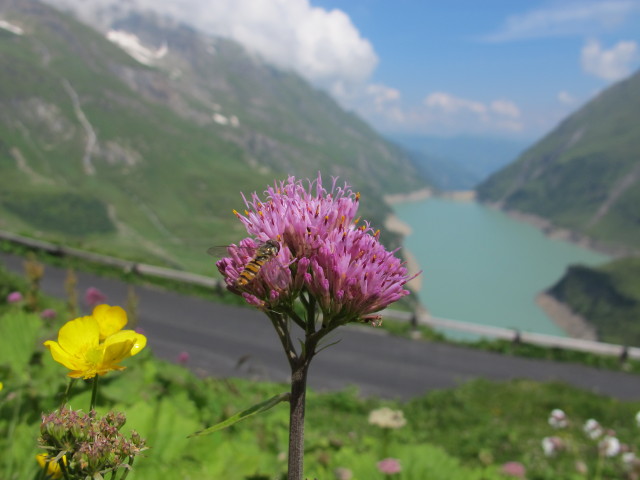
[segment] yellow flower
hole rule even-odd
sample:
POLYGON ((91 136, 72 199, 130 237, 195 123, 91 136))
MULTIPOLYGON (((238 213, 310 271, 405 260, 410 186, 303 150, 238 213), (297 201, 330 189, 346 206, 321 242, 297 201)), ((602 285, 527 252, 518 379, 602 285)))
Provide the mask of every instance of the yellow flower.
MULTIPOLYGON (((36 455, 36 459, 41 469, 47 468, 46 474, 53 479, 58 479, 62 477, 62 472, 59 463, 56 461, 52 461, 52 458, 46 453, 41 453, 36 455)), ((63 456, 62 459, 65 466, 67 465, 67 461, 66 456, 63 456)))
POLYGON ((105 374, 112 370, 122 370, 126 367, 117 365, 123 360, 140 352, 146 345, 147 337, 132 330, 121 330, 106 337, 102 343, 100 342, 102 331, 114 330, 114 325, 118 324, 109 315, 121 315, 116 311, 110 311, 98 311, 99 316, 105 314, 103 321, 106 326, 103 330, 99 321, 93 316, 84 316, 70 321, 61 327, 58 333, 58 341, 47 341, 43 343, 50 351, 54 360, 71 370, 67 375, 73 378, 82 378, 86 379, 105 374))
POLYGON ((127 323, 127 316, 125 310, 118 306, 110 306, 106 304, 96 305, 91 315, 98 321, 100 332, 100 341, 102 341, 109 336, 114 334, 122 329, 127 323))

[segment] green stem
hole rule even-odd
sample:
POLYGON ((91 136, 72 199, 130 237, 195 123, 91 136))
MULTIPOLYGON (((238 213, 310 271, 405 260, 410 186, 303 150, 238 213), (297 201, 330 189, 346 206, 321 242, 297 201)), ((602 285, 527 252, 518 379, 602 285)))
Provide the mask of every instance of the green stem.
POLYGON ((307 316, 306 329, 305 334, 306 332, 307 337, 315 332, 316 302, 315 297, 309 294, 309 299, 306 304, 307 316))
POLYGON ((267 313, 274 327, 284 349, 289 363, 292 369, 295 361, 298 357, 297 353, 292 343, 286 321, 283 318, 282 314, 275 312, 267 313))
MULTIPOLYGON (((58 464, 65 480, 70 480, 69 474, 66 466, 64 462, 64 457, 63 457, 58 460, 58 464)), ((48 466, 46 468, 48 471, 48 466)))
POLYGON ((98 391, 98 375, 93 376, 92 387, 92 392, 90 404, 90 411, 94 410, 96 404, 98 391))
POLYGON ((41 469, 39 475, 37 476, 37 480, 45 480, 47 475, 46 474, 46 473, 48 469, 48 463, 45 463, 45 464, 44 468, 41 469))
POLYGON ((291 307, 286 308, 286 313, 300 328, 305 329, 305 323, 303 319, 298 316, 294 309, 291 307))
MULTIPOLYGON (((304 458, 304 429, 306 398, 306 391, 308 371, 313 357, 315 355, 318 342, 324 334, 324 332, 313 332, 313 328, 311 333, 306 334, 304 350, 301 356, 291 363, 292 372, 291 383, 290 410, 289 441, 288 476, 288 480, 303 480, 304 458)), ((314 319, 307 318, 307 322, 313 323, 314 319)))
POLYGON ((129 459, 129 467, 131 468, 126 468, 124 473, 122 477, 121 476, 121 480, 125 480, 132 469, 134 461, 134 456, 130 456, 129 459))
POLYGON ((304 426, 306 395, 306 387, 309 362, 302 361, 292 370, 290 408, 289 443, 288 474, 288 480, 303 480, 304 458, 304 426))
POLYGON ((70 378, 66 389, 63 395, 61 406, 65 406, 68 401, 68 400, 71 390, 77 379, 75 378, 70 378))
POLYGON ((602 471, 603 464, 604 454, 603 452, 599 452, 598 456, 598 460, 596 466, 596 471, 594 476, 594 480, 599 480, 601 479, 602 471))

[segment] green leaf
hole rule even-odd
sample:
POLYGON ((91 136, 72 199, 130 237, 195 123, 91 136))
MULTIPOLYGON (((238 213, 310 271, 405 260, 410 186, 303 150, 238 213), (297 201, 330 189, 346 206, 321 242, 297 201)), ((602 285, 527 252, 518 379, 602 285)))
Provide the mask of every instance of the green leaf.
POLYGON ((206 435, 228 427, 238 422, 256 414, 261 413, 270 409, 279 403, 289 401, 290 393, 286 392, 275 396, 263 402, 259 403, 232 416, 225 420, 206 429, 197 432, 188 436, 191 437, 206 435))
POLYGON ((21 311, 11 311, 4 314, 0 319, 0 353, 1 351, 0 365, 8 365, 16 375, 21 375, 27 371, 27 367, 34 353, 34 349, 44 350, 40 343, 39 335, 42 325, 42 321, 38 315, 21 311))

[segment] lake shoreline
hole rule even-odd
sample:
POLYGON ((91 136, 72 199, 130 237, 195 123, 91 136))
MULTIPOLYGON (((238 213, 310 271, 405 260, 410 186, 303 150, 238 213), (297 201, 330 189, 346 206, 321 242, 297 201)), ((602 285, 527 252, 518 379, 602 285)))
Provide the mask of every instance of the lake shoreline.
MULTIPOLYGON (((407 271, 409 276, 417 276, 407 283, 407 288, 414 293, 418 293, 422 287, 422 275, 417 275, 422 271, 422 270, 414 254, 404 246, 404 238, 412 234, 412 227, 397 217, 394 213, 390 213, 385 219, 384 225, 387 230, 399 234, 402 238, 402 252, 406 263, 407 271)), ((383 197, 385 203, 392 208, 395 204, 417 202, 433 197, 435 192, 431 189, 426 187, 420 190, 399 194, 388 194, 383 197)), ((426 310, 425 306, 420 301, 419 308, 426 310)))
POLYGON ((573 312, 567 304, 558 300, 547 292, 540 292, 535 299, 536 303, 541 310, 545 312, 548 317, 571 338, 581 339, 594 341, 598 340, 595 327, 588 322, 585 318, 573 312))
MULTIPOLYGON (((551 221, 537 215, 505 208, 498 202, 479 202, 488 207, 501 211, 513 219, 529 224, 536 228, 549 238, 568 242, 585 249, 608 256, 612 259, 635 253, 630 249, 604 244, 572 230, 555 226, 551 221)), ((541 292, 536 296, 535 301, 539 308, 560 328, 570 337, 574 338, 598 341, 597 332, 594 326, 585 318, 573 312, 569 305, 555 298, 547 292, 541 292)))
MULTIPOLYGON (((401 220, 394 214, 389 214, 385 220, 385 228, 390 231, 399 234, 404 238, 412 233, 411 227, 406 223, 401 220)), ((402 250, 406 263, 408 274, 410 276, 417 275, 421 270, 419 263, 413 254, 403 245, 402 250)), ((422 286, 422 280, 421 275, 419 275, 408 282, 407 281, 407 286, 411 291, 415 293, 419 292, 422 286)))
POLYGON ((556 226, 552 222, 547 219, 537 215, 505 208, 499 202, 486 202, 478 201, 483 205, 498 210, 515 219, 530 224, 545 234, 549 238, 565 241, 594 252, 608 256, 613 259, 625 256, 638 254, 639 252, 626 247, 616 246, 597 241, 585 235, 566 228, 556 226))
MULTIPOLYGON (((435 192, 430 189, 426 188, 421 190, 403 194, 389 195, 384 198, 386 203, 391 206, 403 203, 413 203, 436 197, 455 201, 476 202, 504 213, 515 220, 529 224, 541 231, 549 238, 566 241, 582 248, 609 256, 622 255, 621 249, 615 249, 600 244, 568 230, 555 227, 547 220, 537 216, 503 208, 498 204, 479 202, 476 198, 474 191, 462 192, 435 192)), ((594 327, 584 318, 572 311, 568 305, 556 299, 547 292, 544 291, 535 296, 535 302, 539 309, 558 327, 570 337, 591 340, 597 340, 597 333, 594 327)), ((385 219, 385 227, 389 230, 397 233, 404 238, 412 233, 412 227, 392 213, 385 219)), ((403 246, 404 256, 407 262, 407 266, 410 276, 420 271, 420 266, 413 254, 403 246)), ((419 291, 422 284, 419 277, 412 281, 408 286, 412 291, 419 291)))

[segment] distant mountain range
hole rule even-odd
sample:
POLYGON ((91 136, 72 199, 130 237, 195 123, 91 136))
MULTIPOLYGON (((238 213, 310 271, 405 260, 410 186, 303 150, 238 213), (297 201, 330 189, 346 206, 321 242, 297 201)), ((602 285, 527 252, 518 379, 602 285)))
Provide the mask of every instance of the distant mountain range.
POLYGON ((213 271, 212 261, 202 254, 208 246, 236 241, 244 235, 231 210, 244 208, 239 192, 251 193, 288 176, 315 177, 320 171, 328 184, 335 174, 362 193, 363 216, 380 225, 390 209, 382 200, 383 194, 408 192, 425 187, 424 177, 402 150, 382 138, 361 119, 341 109, 334 100, 293 73, 275 68, 231 41, 207 36, 166 19, 139 15, 112 19, 109 28, 100 31, 36 1, 4 0, 0 6, 0 228, 146 261, 202 272, 213 271))
POLYGON ((496 138, 465 136, 450 137, 446 138, 442 137, 411 135, 394 135, 387 137, 406 149, 411 155, 415 163, 439 190, 468 190, 473 189, 492 174, 511 162, 513 162, 532 142, 496 138))
POLYGON ((535 215, 551 222, 553 226, 567 229, 577 236, 587 237, 597 244, 619 251, 640 251, 640 71, 630 77, 611 86, 565 120, 547 136, 526 151, 513 163, 493 175, 476 189, 481 200, 494 203, 503 208, 535 215))

